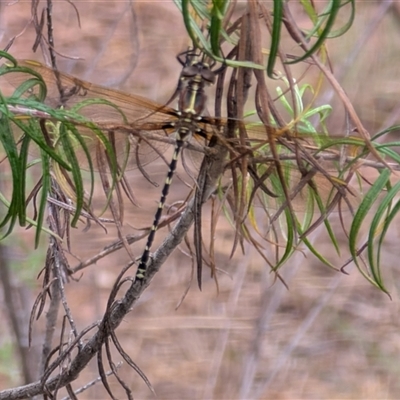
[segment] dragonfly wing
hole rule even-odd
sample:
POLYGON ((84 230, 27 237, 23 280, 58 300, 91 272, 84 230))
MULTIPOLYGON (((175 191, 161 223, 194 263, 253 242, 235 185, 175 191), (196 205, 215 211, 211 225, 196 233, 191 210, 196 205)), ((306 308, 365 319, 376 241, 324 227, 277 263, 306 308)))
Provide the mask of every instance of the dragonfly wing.
MULTIPOLYGON (((159 122, 171 118, 169 114, 176 114, 175 109, 161 105, 143 97, 129 94, 118 90, 108 88, 81 80, 65 73, 57 72, 58 80, 53 70, 37 62, 29 60, 18 61, 18 66, 29 68, 42 76, 47 88, 47 92, 46 103, 55 107, 64 106, 70 108, 80 101, 91 99, 105 99, 119 107, 131 122, 145 120, 151 115, 151 120, 159 122), (60 85, 63 93, 60 95, 60 85)), ((33 76, 28 73, 17 72, 8 74, 6 76, 7 81, 15 87, 33 76)), ((108 115, 100 115, 98 112, 94 119, 97 122, 113 122, 108 119, 108 115)))
MULTIPOLYGON (((173 129, 164 127, 171 127, 177 118, 177 112, 171 108, 160 105, 144 98, 109 89, 83 81, 63 73, 58 73, 58 79, 53 70, 33 61, 19 61, 19 66, 30 68, 42 76, 46 84, 47 92, 45 103, 53 107, 63 106, 76 112, 94 122, 109 139, 115 151, 116 159, 128 169, 139 168, 153 161, 163 154, 173 140, 166 140, 173 129)), ((84 126, 79 126, 79 130, 88 150, 93 156, 101 143, 93 131, 84 126)), ((7 80, 16 88, 32 76, 27 73, 18 72, 7 74, 7 80)), ((76 154, 82 161, 82 168, 87 168, 88 164, 86 155, 77 142, 76 154)), ((24 95, 28 97, 38 97, 40 90, 40 85, 35 85, 24 95)))

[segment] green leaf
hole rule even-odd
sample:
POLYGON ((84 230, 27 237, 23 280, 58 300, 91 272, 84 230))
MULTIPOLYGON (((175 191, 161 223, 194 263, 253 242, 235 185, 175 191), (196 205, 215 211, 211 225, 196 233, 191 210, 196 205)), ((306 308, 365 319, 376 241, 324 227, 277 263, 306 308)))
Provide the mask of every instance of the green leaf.
POLYGON ((319 33, 317 41, 314 44, 304 55, 299 57, 292 61, 288 61, 285 63, 289 65, 294 64, 302 61, 308 58, 320 48, 328 37, 333 26, 339 11, 342 6, 341 3, 342 0, 329 0, 329 8, 327 12, 328 15, 324 29, 319 33))
POLYGON ((83 208, 84 202, 84 188, 81 170, 79 164, 78 160, 75 153, 75 146, 71 143, 70 134, 72 133, 76 138, 80 137, 79 133, 74 125, 69 123, 64 123, 60 125, 60 141, 62 145, 66 157, 71 166, 71 172, 73 179, 74 187, 76 195, 76 209, 73 220, 71 222, 71 226, 75 227, 77 223, 83 208))
POLYGON ((2 65, 0 68, 0 76, 5 75, 11 73, 22 73, 27 74, 27 78, 19 86, 15 91, 11 99, 17 99, 27 94, 30 98, 32 90, 37 85, 39 89, 38 94, 35 94, 33 98, 39 102, 43 102, 47 95, 47 89, 46 85, 44 81, 39 73, 29 68, 22 66, 14 66, 2 65), (29 75, 33 76, 33 78, 29 78, 29 75))
MULTIPOLYGON (((376 283, 384 292, 388 293, 383 283, 380 271, 379 255, 375 260, 374 251, 374 241, 377 236, 382 237, 383 231, 380 235, 379 233, 382 217, 389 212, 390 218, 390 222, 393 218, 395 216, 390 214, 390 206, 393 200, 398 194, 400 190, 400 182, 399 182, 389 189, 384 198, 379 205, 378 209, 374 213, 374 217, 369 228, 368 243, 368 257, 372 275, 376 283)), ((387 216, 383 226, 385 234, 389 226, 387 216)), ((380 254, 380 250, 382 243, 382 239, 378 243, 378 254, 380 254)), ((399 204, 397 203, 394 209, 398 211, 399 204)))
POLYGON ((360 266, 358 261, 357 248, 357 240, 360 229, 362 224, 376 200, 381 193, 388 181, 391 173, 389 169, 384 169, 381 174, 368 191, 362 201, 353 219, 349 235, 349 246, 350 252, 357 267, 363 275, 365 277, 371 282, 375 285, 375 283, 365 272, 360 266))
MULTIPOLYGON (((28 154, 28 150, 31 140, 29 137, 25 136, 23 139, 20 150, 19 161, 20 163, 19 170, 24 172, 21 175, 20 196, 21 199, 25 200, 26 177, 28 154)), ((19 222, 20 226, 25 226, 26 222, 26 212, 25 201, 24 202, 24 206, 20 208, 19 217, 19 222)))
POLYGON ((294 231, 295 227, 293 221, 294 217, 288 207, 284 211, 286 226, 285 230, 287 235, 286 238, 286 242, 285 251, 283 255, 279 260, 279 261, 273 269, 276 272, 291 256, 295 250, 294 242, 295 238, 294 231))
POLYGON ((50 161, 49 156, 46 152, 42 150, 41 153, 42 166, 41 193, 40 201, 38 209, 37 224, 35 236, 35 248, 39 247, 40 240, 40 236, 43 228, 43 225, 47 203, 48 194, 51 189, 50 161))
POLYGON ((64 168, 69 171, 71 170, 71 166, 63 160, 57 152, 55 152, 53 148, 46 143, 38 125, 36 120, 31 122, 28 126, 21 121, 13 117, 9 117, 14 123, 16 125, 23 131, 25 135, 29 136, 40 148, 42 150, 46 152, 52 159, 58 163, 64 168))
POLYGON ((210 33, 210 38, 211 48, 214 55, 219 56, 220 54, 220 36, 222 28, 223 28, 222 23, 225 14, 226 6, 229 2, 226 0, 212 0, 213 6, 211 10, 210 33))
POLYGON ((18 216, 23 216, 24 212, 25 204, 24 200, 21 196, 22 189, 21 188, 24 183, 22 177, 25 172, 20 170, 20 162, 17 148, 10 124, 8 111, 6 102, 0 91, 0 106, 2 106, 3 111, 0 117, 0 142, 3 147, 9 164, 11 168, 12 182, 12 195, 10 205, 6 214, 0 224, 0 228, 3 228, 9 222, 9 230, 2 236, 4 237, 11 233, 15 224, 16 220, 18 216))
POLYGON ((324 264, 331 268, 332 269, 337 270, 337 268, 319 252, 317 250, 305 236, 302 240, 307 247, 314 256, 324 264))
POLYGON ((0 56, 1 60, 3 58, 8 60, 11 64, 15 66, 17 65, 17 61, 12 55, 5 51, 1 50, 0 51, 0 56))
MULTIPOLYGON (((193 43, 194 47, 200 47, 199 44, 199 39, 203 36, 200 30, 199 29, 195 29, 193 28, 198 26, 197 25, 193 23, 192 18, 190 13, 190 9, 191 1, 189 0, 181 0, 181 9, 185 27, 187 32, 193 43), (196 36, 195 31, 197 31, 197 35, 196 36)), ((205 44, 207 43, 203 43, 203 45, 205 44)))
POLYGON ((273 23, 271 37, 271 42, 270 51, 268 59, 267 70, 268 77, 272 79, 274 78, 274 73, 273 75, 275 63, 278 56, 279 50, 279 46, 281 33, 281 29, 283 18, 283 0, 274 0, 273 5, 273 23))

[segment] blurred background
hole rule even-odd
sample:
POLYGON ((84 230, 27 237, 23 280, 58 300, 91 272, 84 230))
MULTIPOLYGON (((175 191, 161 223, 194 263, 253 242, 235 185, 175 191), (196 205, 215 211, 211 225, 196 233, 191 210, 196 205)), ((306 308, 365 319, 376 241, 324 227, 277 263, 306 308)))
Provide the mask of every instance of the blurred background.
MULTIPOLYGON (((219 277, 219 294, 207 271, 204 275, 203 292, 199 291, 194 282, 182 304, 177 308, 189 284, 192 264, 184 246, 169 258, 133 310, 116 331, 126 351, 147 376, 160 399, 377 399, 400 398, 399 267, 398 232, 395 226, 387 237, 382 260, 384 278, 392 299, 368 283, 352 265, 347 268, 348 276, 327 268, 306 251, 300 251, 280 270, 288 288, 273 279, 269 268, 250 246, 229 259, 234 232, 228 223, 221 222, 216 236, 217 266, 224 271, 219 277)), ((60 70, 91 82, 144 96, 163 105, 175 90, 181 68, 175 57, 189 45, 180 13, 172 1, 118 2, 75 2, 80 16, 80 26, 73 6, 67 2, 55 2, 53 17, 57 52, 69 58, 58 57, 60 70)), ((398 122, 400 118, 398 57, 400 53, 400 3, 388 1, 358 1, 354 25, 345 36, 329 41, 327 45, 333 70, 347 93, 365 126, 372 134, 398 122)), ((81 271, 66 287, 68 299, 79 330, 102 317, 107 299, 116 277, 130 257, 122 250, 81 271)), ((21 230, 3 242, 2 248, 10 262, 12 279, 21 302, 21 319, 28 331, 29 313, 23 312, 24 305, 32 304, 41 287, 40 279, 36 279, 44 263, 47 240, 43 237, 43 248, 33 251, 33 231, 21 230)), ((39 52, 32 53, 34 30, 30 25, 31 2, 0 2, 0 49, 15 37, 10 53, 18 59, 35 59, 43 62, 39 52)), ((127 206, 124 230, 128 233, 137 233, 136 228, 151 225, 161 188, 152 187, 136 170, 129 173, 141 208, 127 206)), ((10 323, 0 326, 0 390, 21 384, 22 373, 10 323)), ((95 254, 116 239, 116 232, 110 228, 107 235, 94 225, 89 233, 83 233, 83 227, 73 230, 71 266, 95 254)), ((328 124, 331 130, 342 131, 345 125, 342 111, 331 90, 327 87, 318 99, 321 104, 331 103, 335 111, 328 124)), ((125 364, 119 369, 138 399, 154 397, 143 381, 125 364)), ((317 231, 311 237, 338 267, 348 258, 345 247, 342 258, 335 256, 330 241, 317 231)), ((99 376, 94 360, 74 384, 74 390, 99 376)), ((30 354, 41 352, 43 325, 40 319, 34 326, 34 341, 30 354)), ((168 203, 181 199, 188 190, 179 179, 175 178, 168 203)), ((108 397, 100 383, 80 395, 82 399, 102 399, 108 397)), ((155 162, 147 170, 160 185, 165 179, 166 168, 155 162)), ((0 298, 1 321, 7 318, 4 292, 0 298)), ((110 379, 111 386, 121 398, 125 396, 116 382, 110 379)), ((139 256, 144 245, 143 240, 131 248, 139 256)), ((156 244, 161 242, 167 230, 158 232, 156 244)), ((209 204, 205 209, 205 225, 210 219, 209 204)))

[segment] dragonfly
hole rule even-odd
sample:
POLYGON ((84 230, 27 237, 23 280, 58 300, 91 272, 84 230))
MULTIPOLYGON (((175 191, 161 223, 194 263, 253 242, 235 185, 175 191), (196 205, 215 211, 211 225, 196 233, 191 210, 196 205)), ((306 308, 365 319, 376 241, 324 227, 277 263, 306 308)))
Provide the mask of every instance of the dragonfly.
POLYGON ((194 134, 203 132, 198 124, 205 107, 206 101, 206 97, 204 89, 206 85, 214 84, 215 80, 215 75, 211 70, 208 64, 191 56, 181 72, 181 77, 178 88, 179 95, 178 108, 179 119, 170 125, 176 129, 176 142, 172 158, 164 185, 159 203, 145 248, 138 265, 135 280, 142 280, 144 279, 149 260, 151 247, 153 243, 156 231, 158 227, 174 173, 176 169, 179 155, 186 141, 194 134), (184 87, 180 87, 183 82, 184 87))
MULTIPOLYGON (((173 156, 168 165, 167 175, 144 250, 139 260, 135 280, 141 282, 145 279, 151 253, 150 253, 162 216, 163 210, 177 166, 181 150, 189 143, 193 142, 192 138, 201 139, 206 143, 219 132, 218 126, 224 126, 227 122, 211 117, 203 116, 206 104, 206 87, 213 85, 216 78, 216 71, 197 54, 189 51, 181 54, 178 58, 183 67, 175 94, 178 98, 178 109, 164 105, 160 105, 142 97, 107 88, 84 81, 60 72, 55 73, 52 69, 33 61, 19 61, 18 66, 29 68, 42 76, 46 83, 48 94, 46 102, 53 106, 75 107, 83 101, 87 103, 79 109, 80 113, 87 117, 104 131, 114 133, 113 147, 117 161, 124 160, 122 169, 139 168, 142 172, 143 166, 160 156, 171 141, 171 134, 175 135, 173 156), (105 99, 107 103, 91 102, 94 99, 105 99)), ((327 176, 319 174, 326 187, 325 191, 329 193, 334 185, 327 176)), ((265 128, 248 130, 250 136, 262 136, 265 141, 265 128)), ((86 136, 94 149, 100 142, 84 130, 86 136)), ((269 190, 266 184, 263 191, 274 197, 274 190, 269 190)), ((198 282, 201 287, 201 270, 198 269, 198 282)), ((302 176, 299 172, 291 171, 292 175, 302 176)))
MULTIPOLYGON (((178 162, 179 156, 184 145, 193 135, 202 136, 206 141, 210 138, 214 129, 210 126, 199 125, 206 103, 205 87, 214 84, 216 74, 204 60, 197 54, 190 50, 177 56, 178 60, 183 66, 177 88, 169 103, 178 95, 178 109, 176 110, 165 105, 159 105, 139 96, 129 95, 118 91, 107 89, 59 72, 55 74, 53 70, 37 62, 26 60, 18 62, 19 67, 26 67, 35 71, 44 79, 48 90, 47 103, 54 107, 70 107, 79 101, 97 98, 102 98, 113 104, 117 104, 118 109, 108 105, 103 106, 97 102, 93 105, 89 104, 82 109, 82 114, 87 115, 105 130, 116 130, 118 120, 132 132, 145 131, 158 135, 158 140, 146 139, 133 135, 125 135, 124 140, 116 141, 114 150, 117 160, 124 159, 129 161, 130 155, 135 154, 131 159, 134 165, 142 169, 144 165, 152 161, 165 149, 157 142, 161 137, 165 138, 173 132, 175 136, 175 146, 157 208, 144 250, 139 260, 135 277, 135 281, 143 281, 145 277, 151 250, 178 162)), ((35 98, 35 93, 30 93, 31 97, 35 98)), ((14 84, 17 80, 22 78, 14 78, 14 84)), ((131 165, 126 168, 130 169, 131 165)))

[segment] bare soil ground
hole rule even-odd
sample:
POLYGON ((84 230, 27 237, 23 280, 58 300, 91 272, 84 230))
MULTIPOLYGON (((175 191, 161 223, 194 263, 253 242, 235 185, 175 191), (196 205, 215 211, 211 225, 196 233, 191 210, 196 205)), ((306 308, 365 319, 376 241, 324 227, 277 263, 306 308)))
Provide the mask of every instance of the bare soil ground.
MULTIPOLYGON (((250 246, 229 259, 234 232, 227 223, 221 223, 216 239, 218 268, 228 272, 219 276, 219 295, 212 280, 206 276, 202 293, 194 283, 182 305, 176 309, 190 280, 192 261, 184 252, 184 246, 169 259, 133 311, 119 328, 117 334, 125 349, 151 381, 159 399, 400 399, 399 245, 396 226, 388 235, 382 265, 391 300, 367 282, 353 266, 348 269, 349 275, 339 274, 324 267, 309 254, 299 252, 282 270, 289 291, 279 282, 274 283, 268 267, 250 246)), ((56 3, 54 14, 56 44, 59 52, 82 60, 63 60, 59 69, 87 80, 141 95, 162 103, 168 99, 175 87, 181 68, 174 57, 188 45, 180 13, 170 1, 134 3, 134 15, 127 10, 127 2, 93 2, 75 2, 80 13, 81 29, 77 25, 75 11, 68 3, 56 3)), ((331 61, 366 126, 372 133, 399 120, 398 88, 400 80, 397 57, 400 20, 395 5, 385 9, 382 2, 358 2, 356 24, 345 37, 330 41, 331 61)), ((80 329, 102 317, 109 292, 117 275, 128 260, 127 254, 122 251, 84 270, 80 279, 67 284, 67 295, 77 324, 80 329)), ((30 287, 32 299, 37 294, 40 284, 35 280, 45 250, 37 251, 39 260, 35 261, 31 232, 22 231, 6 243, 18 278, 30 287)), ((135 233, 134 228, 151 225, 160 190, 149 184, 134 170, 130 177, 142 208, 127 207, 125 232, 135 233)), ((23 28, 30 16, 30 2, 20 2, 13 4, 0 3, 0 48, 23 28)), ((7 324, 0 324, 0 389, 18 385, 20 376, 7 324)), ((81 259, 91 256, 116 238, 112 230, 106 235, 96 226, 90 231, 74 230, 72 252, 81 259)), ((12 54, 18 58, 41 58, 31 52, 33 29, 29 28, 13 43, 12 54)), ((122 365, 121 374, 130 384, 136 399, 154 398, 146 386, 128 366, 122 365)), ((326 249, 325 253, 340 266, 340 259, 333 254, 329 240, 317 231, 311 239, 326 249)), ((97 367, 94 361, 74 385, 75 389, 98 376, 97 367)), ((108 398, 100 383, 79 397, 98 400, 108 398)), ((149 169, 152 178, 162 184, 166 171, 162 163, 154 162, 149 169)), ((175 178, 169 203, 184 197, 185 185, 175 178)), ((111 379, 111 385, 121 399, 124 395, 116 382, 111 379)), ((321 102, 330 102, 333 94, 327 89, 321 102)), ((144 242, 132 247, 135 254, 140 255, 144 242)), ((32 351, 40 351, 40 337, 34 342, 32 351)), ((340 122, 333 129, 342 130, 344 118, 335 118, 340 122)), ((161 242, 166 230, 158 232, 157 243, 161 242)), ((344 247, 342 261, 347 258, 344 247)), ((42 330, 38 321, 37 334, 42 330)))

